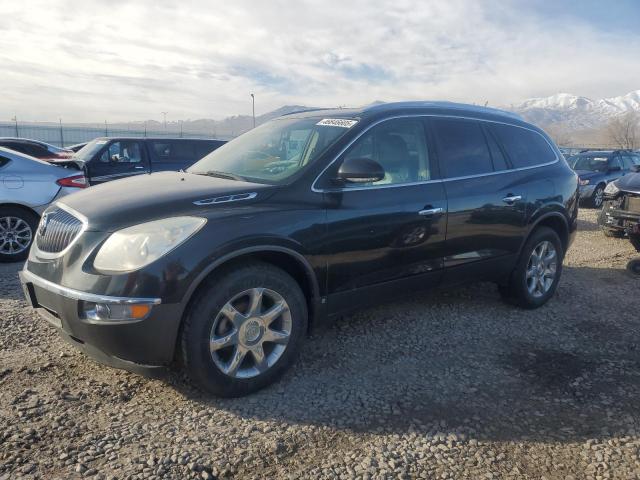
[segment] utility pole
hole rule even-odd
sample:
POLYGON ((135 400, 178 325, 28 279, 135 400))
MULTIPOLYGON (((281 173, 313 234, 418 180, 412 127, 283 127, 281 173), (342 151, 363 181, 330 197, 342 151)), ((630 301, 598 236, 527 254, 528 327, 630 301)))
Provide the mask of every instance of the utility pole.
POLYGON ((105 137, 108 137, 108 131, 107 120, 105 120, 105 137))
POLYGON ((18 123, 17 116, 18 115, 14 115, 14 117, 10 120, 13 120, 15 123, 15 136, 18 137, 19 137, 18 123))
POLYGON ((256 125, 255 112, 255 98, 254 93, 250 93, 250 95, 252 99, 252 109, 253 123, 253 127, 254 129, 256 125))
POLYGON ((184 137, 183 136, 183 122, 184 121, 180 120, 180 138, 184 137))
POLYGON ((60 145, 63 149, 64 147, 64 142, 63 131, 62 122, 61 118, 59 118, 60 134, 60 145))
POLYGON ((168 112, 162 111, 164 112, 160 112, 163 114, 164 119, 163 120, 164 124, 164 128, 165 132, 167 128, 166 117, 168 112))

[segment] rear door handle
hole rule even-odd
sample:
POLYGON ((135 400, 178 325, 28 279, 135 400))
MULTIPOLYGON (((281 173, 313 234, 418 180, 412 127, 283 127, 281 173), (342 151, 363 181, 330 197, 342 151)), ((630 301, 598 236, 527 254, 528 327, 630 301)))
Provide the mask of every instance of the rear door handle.
POLYGON ((419 215, 424 216, 432 216, 443 213, 444 209, 439 207, 437 208, 427 208, 422 210, 418 212, 419 215))
POLYGON ((523 199, 521 195, 508 195, 502 199, 502 201, 508 204, 512 204, 523 199))

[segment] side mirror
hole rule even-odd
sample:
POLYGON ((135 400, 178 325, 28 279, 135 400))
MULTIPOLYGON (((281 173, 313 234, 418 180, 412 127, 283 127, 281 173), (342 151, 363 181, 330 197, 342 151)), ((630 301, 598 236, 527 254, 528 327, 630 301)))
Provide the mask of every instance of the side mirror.
POLYGON ((385 176, 384 168, 377 162, 371 159, 365 158, 351 158, 344 161, 338 170, 337 179, 339 181, 353 183, 369 183, 382 180, 385 176))
POLYGON ((640 173, 640 163, 639 165, 635 165, 632 167, 632 171, 636 173, 640 173))
POLYGON ((119 154, 113 154, 110 159, 112 163, 118 163, 120 161, 120 157, 119 154))

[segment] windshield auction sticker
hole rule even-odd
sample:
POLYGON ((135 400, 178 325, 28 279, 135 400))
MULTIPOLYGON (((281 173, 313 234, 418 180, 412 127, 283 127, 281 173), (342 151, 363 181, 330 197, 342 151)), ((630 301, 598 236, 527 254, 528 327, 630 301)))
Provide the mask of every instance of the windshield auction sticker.
POLYGON ((358 120, 338 119, 324 119, 320 121, 315 125, 330 126, 346 128, 350 128, 356 124, 358 120))

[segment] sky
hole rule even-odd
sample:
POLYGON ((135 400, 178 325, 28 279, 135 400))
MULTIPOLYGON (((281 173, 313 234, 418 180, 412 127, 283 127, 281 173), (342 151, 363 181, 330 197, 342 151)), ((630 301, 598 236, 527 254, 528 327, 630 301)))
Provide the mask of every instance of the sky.
POLYGON ((251 114, 251 93, 255 94, 257 115, 285 105, 332 106, 359 106, 375 101, 431 99, 506 106, 532 98, 567 92, 592 98, 613 97, 640 89, 640 1, 546 0, 393 0, 267 0, 183 0, 0 0, 0 66, 0 121, 16 116, 22 120, 82 122, 162 120, 165 111, 169 121, 251 114))

